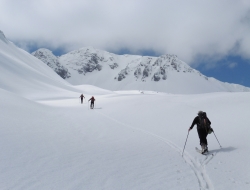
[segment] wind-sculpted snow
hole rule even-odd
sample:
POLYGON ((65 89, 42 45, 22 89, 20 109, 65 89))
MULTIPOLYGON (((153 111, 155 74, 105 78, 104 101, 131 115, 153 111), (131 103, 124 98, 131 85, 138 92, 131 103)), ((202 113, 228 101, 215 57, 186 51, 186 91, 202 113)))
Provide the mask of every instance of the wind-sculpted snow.
MULTIPOLYGON (((104 51, 95 49, 91 47, 87 47, 72 51, 57 58, 58 62, 71 74, 63 78, 74 85, 88 84, 111 90, 153 90, 162 92, 179 93, 189 94, 192 93, 202 93, 228 91, 249 91, 250 89, 239 85, 238 86, 227 84, 205 76, 182 61, 175 55, 163 55, 159 57, 154 57, 134 55, 117 55, 104 51)), ((38 58, 49 65, 49 63, 54 61, 50 59, 45 59, 35 55, 38 58)))

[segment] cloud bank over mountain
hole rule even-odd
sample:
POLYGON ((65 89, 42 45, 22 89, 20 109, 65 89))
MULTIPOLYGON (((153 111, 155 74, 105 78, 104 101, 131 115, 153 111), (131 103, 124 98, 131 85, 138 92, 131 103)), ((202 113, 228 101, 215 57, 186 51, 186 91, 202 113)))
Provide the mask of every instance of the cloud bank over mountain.
POLYGON ((224 56, 231 55, 238 55, 249 60, 250 56, 249 50, 250 48, 250 2, 245 0, 230 1, 201 1, 197 0, 185 1, 156 0, 154 1, 135 0, 120 1, 104 0, 100 1, 96 0, 90 1, 83 0, 67 1, 61 1, 57 0, 51 1, 33 1, 29 0, 23 2, 2 0, 0 3, 1 16, 0 21, 1 29, 7 34, 9 39, 28 49, 34 46, 43 46, 51 49, 64 48, 66 52, 86 46, 91 46, 112 52, 116 52, 123 49, 129 49, 130 52, 136 54, 144 50, 150 50, 162 54, 176 54, 183 60, 189 64, 202 59, 218 59, 224 56))

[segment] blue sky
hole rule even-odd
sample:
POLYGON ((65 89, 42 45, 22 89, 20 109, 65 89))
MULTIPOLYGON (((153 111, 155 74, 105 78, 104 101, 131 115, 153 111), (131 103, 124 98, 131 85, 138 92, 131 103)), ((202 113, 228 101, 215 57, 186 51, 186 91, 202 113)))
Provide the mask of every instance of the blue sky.
POLYGON ((238 84, 240 84, 244 86, 250 87, 250 60, 247 60, 242 58, 238 56, 228 56, 214 63, 219 66, 217 66, 212 68, 207 68, 203 65, 208 63, 204 63, 195 68, 205 75, 209 77, 213 77, 223 82, 233 83, 238 84), (231 65, 229 64, 227 63, 231 63, 231 65))
POLYGON ((249 77, 248 77, 250 61, 250 1, 242 0, 211 0, 207 1, 195 0, 182 0, 178 1, 174 0, 115 0, 63 0, 55 0, 51 1, 47 0, 27 0, 23 1, 7 0, 1 0, 0 3, 0 30, 4 32, 5 36, 20 47, 30 52, 34 51, 38 48, 48 48, 58 55, 83 47, 90 46, 99 49, 119 54, 126 53, 140 55, 157 56, 165 54, 175 54, 182 60, 205 75, 226 82, 241 84, 250 87, 249 77))

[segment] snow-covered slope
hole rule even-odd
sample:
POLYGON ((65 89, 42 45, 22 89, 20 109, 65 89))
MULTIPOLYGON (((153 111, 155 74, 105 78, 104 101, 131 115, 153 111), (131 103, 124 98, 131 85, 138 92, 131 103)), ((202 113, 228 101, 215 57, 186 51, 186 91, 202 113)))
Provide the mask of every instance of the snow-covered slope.
POLYGON ((15 46, 12 42, 8 41, 2 32, 0 32, 0 69, 1 73, 0 78, 0 88, 26 97, 33 98, 39 98, 41 95, 41 93, 45 94, 49 97, 54 96, 60 96, 60 92, 67 91, 70 93, 73 91, 78 92, 80 91, 72 87, 69 83, 64 80, 53 71, 41 61, 37 59, 31 55, 27 52, 15 46))
POLYGON ((54 56, 51 51, 44 49, 40 49, 32 53, 36 57, 49 65, 56 71, 55 62, 62 67, 67 68, 66 72, 71 73, 65 79, 72 84, 76 85, 85 84, 89 84, 112 90, 147 90, 174 93, 188 94, 193 93, 222 92, 250 91, 250 88, 235 84, 230 84, 221 82, 213 78, 206 77, 196 70, 192 68, 184 62, 178 59, 177 55, 163 55, 159 57, 154 57, 130 55, 117 55, 104 51, 95 49, 91 47, 87 47, 74 51, 73 51, 59 57, 54 56))
MULTIPOLYGON (((103 91, 96 90, 96 109, 89 111, 87 102, 81 105, 77 99, 54 99, 43 101, 37 103, 17 96, 0 89, 0 142, 1 146, 0 163, 0 189, 27 190, 31 189, 42 190, 46 189, 79 190, 83 189, 124 190, 132 190, 145 189, 149 190, 162 189, 180 190, 184 189, 197 190, 248 190, 250 186, 250 180, 249 175, 250 167, 249 163, 250 149, 249 137, 250 129, 248 125, 250 97, 250 93, 213 93, 194 95, 177 95, 149 92, 142 94, 137 91, 118 92, 103 96, 103 91), (196 129, 190 130, 183 158, 181 155, 190 125, 198 110, 206 111, 212 123, 213 128, 222 147, 221 149, 213 133, 208 136, 208 146, 211 154, 207 156, 201 155, 195 151, 195 146, 200 147, 196 129)), ((91 91, 90 86, 84 86, 85 91, 91 91)))

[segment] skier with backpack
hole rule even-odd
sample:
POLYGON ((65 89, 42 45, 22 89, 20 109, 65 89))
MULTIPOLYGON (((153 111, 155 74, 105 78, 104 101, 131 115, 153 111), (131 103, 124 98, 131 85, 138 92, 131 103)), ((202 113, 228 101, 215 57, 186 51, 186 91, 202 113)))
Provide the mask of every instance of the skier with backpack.
POLYGON ((194 119, 191 126, 188 131, 193 130, 191 129, 195 126, 193 125, 197 125, 197 130, 200 141, 201 149, 201 153, 203 154, 209 151, 208 150, 207 144, 208 146, 207 139, 207 135, 214 131, 213 130, 210 126, 211 124, 211 123, 206 114, 206 112, 200 111, 199 110, 198 115, 194 119))
POLYGON ((91 101, 90 108, 93 109, 94 108, 94 104, 95 98, 92 96, 88 101, 92 100, 91 101))
POLYGON ((83 94, 81 94, 79 98, 81 98, 81 104, 83 104, 83 98, 85 98, 83 94))

